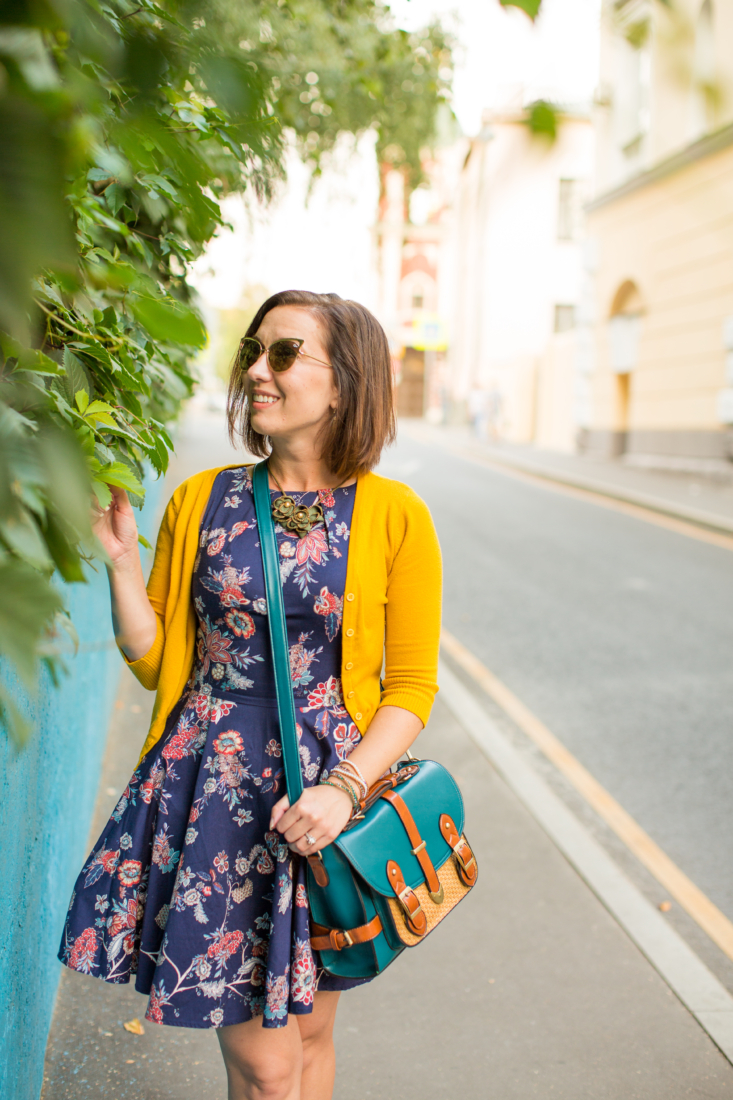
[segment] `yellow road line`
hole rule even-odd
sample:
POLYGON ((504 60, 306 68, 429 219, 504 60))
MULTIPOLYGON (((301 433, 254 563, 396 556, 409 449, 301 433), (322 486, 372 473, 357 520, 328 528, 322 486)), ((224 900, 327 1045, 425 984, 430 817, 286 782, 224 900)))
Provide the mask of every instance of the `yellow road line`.
POLYGON ((633 503, 605 493, 600 490, 588 488, 557 479, 551 473, 545 474, 531 471, 478 453, 469 447, 438 441, 438 445, 456 456, 480 465, 486 466, 502 474, 569 496, 586 501, 723 549, 733 550, 733 536, 698 524, 690 520, 685 520, 645 505, 633 503))
POLYGON ((507 714, 569 781, 588 803, 687 913, 691 916, 728 958, 733 959, 733 924, 710 900, 674 863, 624 809, 531 711, 492 673, 449 632, 443 629, 441 639, 444 649, 507 714))

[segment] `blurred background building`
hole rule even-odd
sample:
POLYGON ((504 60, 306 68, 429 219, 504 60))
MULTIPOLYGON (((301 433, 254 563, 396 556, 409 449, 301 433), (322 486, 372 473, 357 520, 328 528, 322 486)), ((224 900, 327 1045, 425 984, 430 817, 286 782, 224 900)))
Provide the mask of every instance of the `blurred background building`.
POLYGON ((733 456, 733 193, 733 0, 680 0, 672 11, 661 4, 627 0, 608 11, 602 23, 600 77, 595 117, 596 151, 595 196, 588 209, 586 258, 592 308, 584 318, 588 396, 579 419, 579 447, 649 465, 711 470, 733 456))
MULTIPOLYGON (((373 135, 343 146, 315 182, 293 155, 287 184, 275 204, 246 220, 239 198, 232 201, 233 234, 223 235, 197 276, 213 334, 204 369, 212 390, 221 389, 238 336, 263 296, 290 284, 357 297, 376 312, 388 332, 393 354, 399 414, 441 424, 470 424, 481 438, 656 467, 722 474, 733 466, 733 0, 680 0, 672 7, 653 0, 608 0, 603 4, 555 0, 534 27, 519 13, 468 4, 456 80, 455 118, 446 110, 434 149, 424 151, 424 182, 410 194, 402 173, 375 161, 373 135), (558 120, 555 139, 527 124, 536 103, 550 102, 558 120), (492 51, 493 72, 500 75, 503 44, 521 81, 490 84, 481 51, 492 51), (480 29, 485 37, 472 43, 471 32, 480 29), (581 54, 587 67, 578 78, 581 54)), ((442 0, 430 0, 435 12, 444 16, 442 0)))

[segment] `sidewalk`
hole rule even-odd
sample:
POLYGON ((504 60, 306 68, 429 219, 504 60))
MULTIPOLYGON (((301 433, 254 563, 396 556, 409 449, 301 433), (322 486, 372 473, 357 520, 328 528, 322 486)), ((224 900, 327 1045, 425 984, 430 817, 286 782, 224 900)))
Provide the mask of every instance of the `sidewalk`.
MULTIPOLYGON (((376 982, 343 995, 337 1027, 337 1100, 528 1100, 674 1100, 703 1095, 714 1100, 733 1097, 733 1068, 487 760, 447 705, 444 693, 416 747, 416 754, 440 759, 459 780, 466 803, 468 833, 480 860, 480 881, 470 896, 417 950, 408 951, 376 982)), ((162 1027, 144 1022, 144 1036, 130 1035, 121 1025, 136 1017, 143 1021, 147 1000, 128 986, 113 986, 64 969, 47 1050, 42 1100, 226 1100, 226 1081, 214 1032, 162 1027)), ((108 743, 91 841, 97 837, 135 765, 154 698, 124 669, 108 743)), ((177 438, 179 455, 168 477, 164 499, 193 470, 235 460, 218 419, 204 415, 184 422, 177 438)), ((413 423, 400 428, 434 433, 447 431, 413 423)))
POLYGON ((582 455, 540 450, 528 445, 486 441, 477 438, 469 427, 435 426, 420 420, 401 420, 400 431, 416 441, 445 448, 464 457, 500 465, 645 507, 717 530, 733 533, 733 462, 727 474, 724 467, 713 474, 655 470, 627 464, 622 460, 605 460, 582 455))
MULTIPOLYGON (((485 759, 439 697, 430 725, 419 740, 416 753, 440 759, 457 776, 465 796, 470 837, 480 859, 480 882, 469 898, 417 951, 408 951, 373 984, 343 996, 337 1031, 338 1071, 335 1100, 449 1100, 453 1097, 500 1100, 558 1097, 568 1100, 674 1100, 701 1094, 719 1100, 733 1095, 733 1069, 485 759)), ((146 1022, 144 1037, 131 1036, 121 1025, 134 1017, 143 1018, 147 999, 131 990, 64 970, 47 1052, 44 1100, 200 1100, 203 1091, 213 1100, 225 1100, 226 1084, 214 1032, 160 1027, 146 1022)), ((94 828, 99 832, 136 761, 152 699, 125 670, 112 726, 94 828)))

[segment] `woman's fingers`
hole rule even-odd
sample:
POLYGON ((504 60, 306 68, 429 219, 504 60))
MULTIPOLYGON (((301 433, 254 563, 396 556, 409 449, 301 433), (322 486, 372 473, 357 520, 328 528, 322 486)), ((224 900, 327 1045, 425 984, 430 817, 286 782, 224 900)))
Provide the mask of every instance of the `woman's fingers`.
POLYGON ((284 795, 274 806, 272 810, 269 828, 271 830, 276 827, 283 817, 290 805, 288 796, 284 795))
POLYGON ((132 509, 127 492, 123 489, 117 486, 111 485, 107 485, 112 496, 114 505, 117 510, 125 512, 132 512, 132 509))

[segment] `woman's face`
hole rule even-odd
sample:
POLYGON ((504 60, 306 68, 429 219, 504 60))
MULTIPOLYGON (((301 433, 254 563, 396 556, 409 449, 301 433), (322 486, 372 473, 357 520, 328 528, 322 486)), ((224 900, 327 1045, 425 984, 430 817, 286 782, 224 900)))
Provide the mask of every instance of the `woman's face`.
POLYGON ((264 352, 247 373, 247 394, 252 426, 256 432, 274 439, 307 435, 315 438, 322 426, 329 421, 339 401, 332 367, 323 364, 329 362, 323 325, 313 313, 302 307, 283 305, 274 308, 267 313, 255 335, 266 348, 280 338, 296 338, 305 340, 292 367, 283 372, 276 373, 271 370, 264 352))

